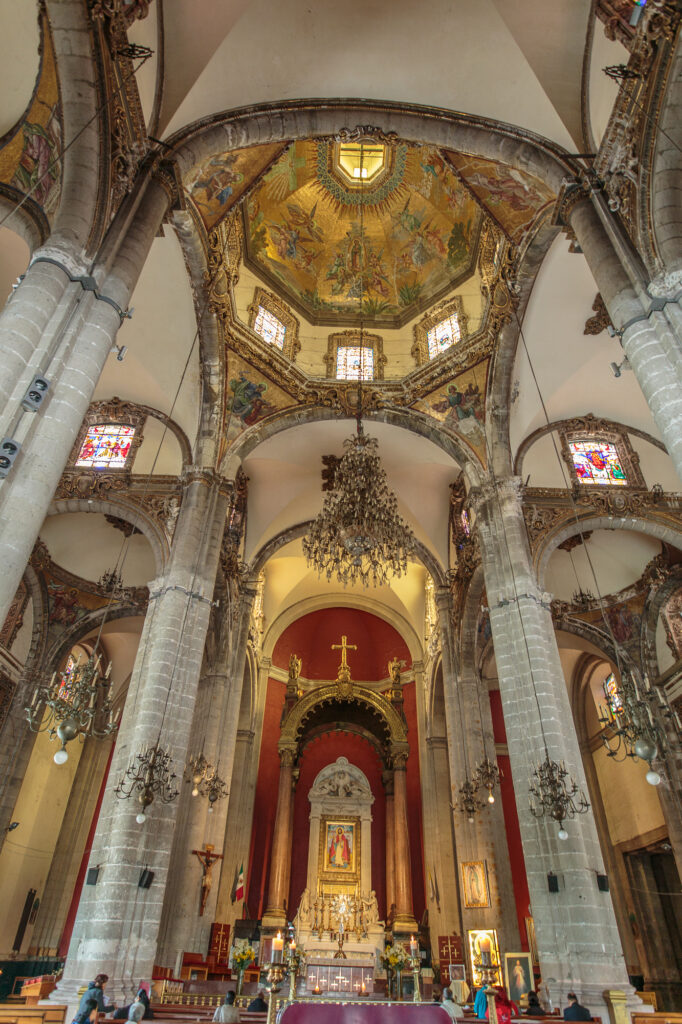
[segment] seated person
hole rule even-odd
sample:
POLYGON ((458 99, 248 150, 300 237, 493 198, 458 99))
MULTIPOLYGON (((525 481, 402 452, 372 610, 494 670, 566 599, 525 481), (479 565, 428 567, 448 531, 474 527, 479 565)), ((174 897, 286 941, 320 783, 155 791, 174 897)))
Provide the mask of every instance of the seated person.
POLYGON ((474 1002, 474 1012, 479 1020, 485 1020, 487 1016, 488 1007, 486 994, 486 990, 483 986, 476 994, 474 1002))
POLYGON ((544 1011, 538 999, 537 993, 533 990, 530 990, 527 995, 527 1007, 526 1012, 527 1016, 540 1017, 544 1016, 544 1011))
POLYGON ((451 990, 448 988, 443 988, 441 1005, 446 1011, 452 1020, 461 1019, 464 1015, 464 1011, 462 1007, 453 1000, 451 990))
POLYGON ((580 1004, 575 993, 571 992, 567 995, 568 1001, 568 1005, 564 1010, 563 1019, 569 1021, 591 1021, 591 1012, 585 1007, 580 1004))
POLYGON ((247 1012, 264 1012, 268 1010, 268 1005, 264 998, 264 990, 259 988, 256 998, 247 1006, 247 1012))
POLYGON ((213 1017, 213 1021, 219 1024, 239 1024, 239 1009, 234 1005, 235 1001, 235 992, 229 991, 226 995, 223 1003, 217 1008, 213 1017))

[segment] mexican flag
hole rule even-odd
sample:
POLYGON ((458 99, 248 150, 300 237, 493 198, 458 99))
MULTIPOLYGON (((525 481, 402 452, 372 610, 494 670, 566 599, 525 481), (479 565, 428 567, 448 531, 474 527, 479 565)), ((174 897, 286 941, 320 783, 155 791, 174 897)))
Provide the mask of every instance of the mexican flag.
POLYGON ((244 899, 245 888, 244 879, 244 866, 242 862, 236 877, 232 902, 236 901, 240 901, 244 899))

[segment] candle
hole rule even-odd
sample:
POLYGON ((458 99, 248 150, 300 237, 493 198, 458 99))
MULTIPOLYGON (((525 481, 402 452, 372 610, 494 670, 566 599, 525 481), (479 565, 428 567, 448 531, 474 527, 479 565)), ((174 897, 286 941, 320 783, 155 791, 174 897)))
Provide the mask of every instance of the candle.
POLYGON ((410 941, 410 950, 413 957, 416 957, 418 950, 418 943, 412 934, 410 941))
POLYGON ((276 937, 273 940, 273 963, 279 963, 282 961, 283 943, 281 932, 278 932, 276 937))

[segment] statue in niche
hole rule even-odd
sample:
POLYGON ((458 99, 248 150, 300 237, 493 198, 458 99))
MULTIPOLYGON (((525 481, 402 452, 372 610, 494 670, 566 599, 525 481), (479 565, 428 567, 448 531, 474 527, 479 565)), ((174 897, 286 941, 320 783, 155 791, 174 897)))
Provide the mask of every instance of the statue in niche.
POLYGON ((401 687, 401 670, 404 666, 405 662, 395 657, 388 662, 388 674, 393 686, 397 688, 401 687))
POLYGON ((322 780, 318 786, 318 792, 323 795, 343 797, 348 797, 362 793, 363 788, 359 782, 353 778, 349 771, 344 768, 340 768, 334 775, 322 780))
POLYGON ((373 889, 368 896, 363 895, 362 900, 363 917, 365 926, 379 924, 379 913, 376 893, 373 889))
POLYGON ((290 695, 292 694, 298 697, 302 695, 299 682, 300 673, 302 668, 302 661, 295 653, 291 653, 289 661, 287 688, 287 694, 290 695))
POLYGON ((303 891, 299 905, 297 916, 298 927, 305 929, 310 928, 312 923, 312 909, 310 895, 310 890, 306 887, 303 891))

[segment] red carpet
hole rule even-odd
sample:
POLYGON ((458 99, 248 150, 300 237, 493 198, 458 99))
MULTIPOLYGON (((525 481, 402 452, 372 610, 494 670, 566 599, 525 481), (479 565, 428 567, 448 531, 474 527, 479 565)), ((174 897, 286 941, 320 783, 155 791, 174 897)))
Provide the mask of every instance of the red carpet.
POLYGON ((342 1004, 294 1004, 286 1008, 280 1019, 281 1024, 449 1024, 450 1019, 446 1011, 436 1004, 387 1004, 383 1005, 354 1003, 342 1004))

